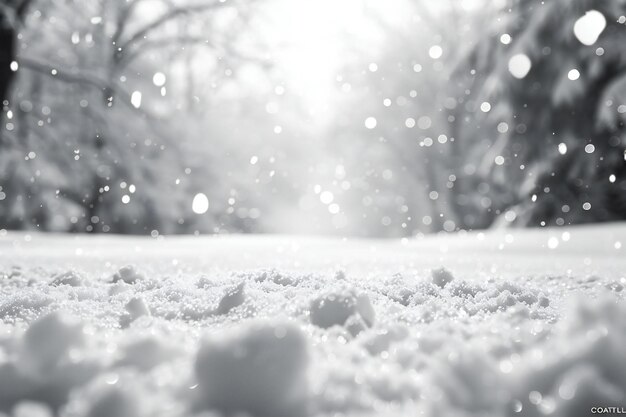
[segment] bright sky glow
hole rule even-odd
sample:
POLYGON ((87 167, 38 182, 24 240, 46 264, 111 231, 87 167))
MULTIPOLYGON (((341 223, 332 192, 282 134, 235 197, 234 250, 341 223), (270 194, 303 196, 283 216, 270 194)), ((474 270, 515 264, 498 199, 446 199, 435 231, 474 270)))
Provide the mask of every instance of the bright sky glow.
MULTIPOLYGON (((377 53, 384 44, 384 34, 379 25, 373 23, 373 16, 390 21, 395 25, 408 23, 407 6, 404 1, 397 1, 393 6, 369 0, 308 0, 296 2, 289 0, 275 0, 269 7, 268 15, 270 22, 262 25, 260 31, 264 32, 274 50, 272 60, 288 84, 288 89, 296 93, 303 99, 312 115, 321 119, 330 114, 339 76, 343 65, 350 62, 350 51, 357 51, 363 54, 372 54, 373 62, 377 53)), ((372 70, 375 66, 371 65, 367 69, 372 70)))

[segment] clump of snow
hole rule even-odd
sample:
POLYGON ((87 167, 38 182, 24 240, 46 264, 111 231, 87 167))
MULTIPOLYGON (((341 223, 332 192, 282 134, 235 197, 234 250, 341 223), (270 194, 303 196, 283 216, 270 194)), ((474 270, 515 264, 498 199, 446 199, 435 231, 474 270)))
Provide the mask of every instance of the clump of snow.
POLYGON ((12 349, 12 355, 5 357, 0 366, 0 410, 8 410, 24 401, 36 401, 56 409, 64 403, 72 389, 88 380, 98 372, 98 364, 75 355, 76 349, 82 347, 85 342, 81 324, 63 313, 53 312, 32 323, 21 339, 12 349))
POLYGON ((611 290, 617 293, 623 291, 624 287, 622 284, 616 281, 611 281, 613 282, 608 283, 605 285, 607 289, 611 290))
POLYGON ((131 290, 131 285, 127 284, 120 280, 115 283, 108 288, 108 295, 113 296, 126 292, 131 290))
POLYGON ((56 286, 62 285, 66 285, 74 287, 82 286, 84 282, 84 278, 81 274, 73 270, 72 270, 56 275, 51 282, 51 285, 56 286))
POLYGON ((130 323, 143 316, 150 316, 150 311, 144 299, 140 297, 133 297, 125 306, 127 313, 123 315, 120 319, 120 324, 124 327, 128 326, 130 323))
POLYGON ((354 320, 362 320, 365 325, 370 327, 374 324, 375 318, 375 312, 369 298, 366 294, 359 294, 353 289, 350 290, 334 291, 320 295, 313 300, 310 305, 310 315, 311 323, 322 328, 328 328, 336 325, 341 326, 345 324, 348 320, 351 320, 351 326, 355 326, 354 320))
POLYGON ((344 280, 346 279, 346 275, 344 271, 342 270, 337 270, 334 275, 334 279, 337 280, 344 280))
POLYGON ((569 417, 579 415, 588 415, 592 407, 622 407, 626 398, 626 364, 623 359, 624 346, 626 346, 626 308, 611 297, 604 297, 593 304, 579 302, 571 308, 567 319, 555 329, 553 340, 536 348, 522 357, 518 373, 513 374, 511 380, 513 399, 511 407, 521 408, 520 415, 526 416, 548 414, 558 417, 569 417))
POLYGON ((132 265, 128 265, 121 268, 113 275, 112 282, 116 283, 120 281, 129 284, 135 284, 136 282, 144 280, 145 276, 141 273, 132 265))
POLYGON ((265 282, 269 281, 279 285, 286 286, 296 286, 301 280, 301 278, 294 274, 286 274, 282 272, 275 269, 265 270, 261 271, 256 274, 255 279, 258 282, 265 282))
POLYGON ((450 271, 442 267, 440 268, 434 269, 431 271, 432 281, 437 286, 442 288, 454 280, 454 277, 450 271))
POLYGON ((125 307, 129 314, 132 320, 145 315, 150 315, 149 309, 146 303, 142 298, 138 297, 133 297, 126 305, 125 307))
POLYGON ((308 390, 307 372, 309 359, 307 339, 297 325, 286 322, 256 322, 207 339, 203 342, 197 355, 195 367, 199 392, 198 405, 204 408, 218 410, 228 414, 243 412, 259 417, 295 417, 306 413, 308 390))
POLYGON ((68 359, 71 347, 83 344, 83 335, 80 323, 70 317, 58 312, 54 312, 34 322, 24 334, 22 352, 25 365, 36 373, 46 373, 57 366, 62 361, 68 359))
POLYGON ((220 301, 214 313, 220 315, 226 314, 234 308, 239 306, 244 303, 245 299, 245 292, 244 294, 245 283, 242 282, 238 285, 232 288, 228 289, 220 301))

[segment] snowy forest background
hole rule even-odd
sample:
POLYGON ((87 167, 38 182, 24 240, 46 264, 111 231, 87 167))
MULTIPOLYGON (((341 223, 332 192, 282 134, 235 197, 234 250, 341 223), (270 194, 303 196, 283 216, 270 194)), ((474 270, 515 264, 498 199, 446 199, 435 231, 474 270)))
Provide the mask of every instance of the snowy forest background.
POLYGON ((166 233, 288 232, 372 236, 409 236, 419 233, 506 226, 550 226, 626 219, 626 0, 398 0, 380 3, 373 0, 318 1, 258 0, 4 0, 0 6, 0 98, 4 105, 0 135, 0 228, 68 232, 159 234, 166 233))

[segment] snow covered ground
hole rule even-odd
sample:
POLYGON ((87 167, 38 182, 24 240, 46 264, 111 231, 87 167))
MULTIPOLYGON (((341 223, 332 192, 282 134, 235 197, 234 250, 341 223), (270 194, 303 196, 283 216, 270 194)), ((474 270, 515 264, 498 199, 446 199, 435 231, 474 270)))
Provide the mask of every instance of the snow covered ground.
POLYGON ((251 415, 257 417, 344 416, 588 416, 592 407, 626 407, 626 305, 623 294, 626 283, 626 225, 446 235, 406 240, 367 240, 258 236, 137 238, 132 237, 48 235, 7 232, 0 239, 0 413, 22 417, 64 416, 114 417, 251 415))

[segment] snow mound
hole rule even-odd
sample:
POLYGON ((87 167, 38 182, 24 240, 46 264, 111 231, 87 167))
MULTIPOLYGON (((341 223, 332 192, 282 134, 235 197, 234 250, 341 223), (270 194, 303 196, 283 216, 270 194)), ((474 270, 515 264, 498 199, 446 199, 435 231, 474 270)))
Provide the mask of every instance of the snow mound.
POLYGON ((11 356, 0 364, 0 410, 8 410, 25 401, 39 402, 56 409, 64 403, 72 389, 87 381, 98 372, 99 365, 76 355, 77 349, 85 343, 82 326, 78 322, 59 312, 53 312, 33 322, 14 349, 11 356))
POLYGON ((283 286, 297 286, 302 279, 302 277, 299 277, 293 274, 286 274, 282 272, 275 269, 267 270, 260 271, 256 273, 255 280, 258 282, 271 282, 283 286))
POLYGON ((73 346, 82 345, 84 341, 80 323, 58 312, 54 312, 43 317, 33 323, 29 328, 24 335, 22 353, 24 357, 23 363, 29 367, 35 372, 43 374, 47 373, 59 364, 62 360, 67 359, 70 350, 73 346))
POLYGON ((220 301, 214 313, 219 315, 228 314, 233 308, 237 307, 242 304, 245 300, 245 295, 244 291, 245 283, 241 283, 235 287, 228 289, 220 301))
POLYGON ((513 375, 513 400, 510 406, 522 416, 536 416, 548 414, 557 417, 588 416, 592 407, 623 407, 626 400, 626 364, 624 360, 624 346, 626 346, 626 306, 618 304, 616 299, 606 296, 592 304, 585 303, 581 301, 571 308, 569 317, 556 328, 554 340, 539 347, 540 356, 535 352, 530 352, 523 358, 519 373, 513 375))
POLYGON ((127 327, 134 321, 143 316, 150 316, 150 311, 144 299, 140 297, 133 297, 125 306, 127 313, 123 315, 120 319, 120 325, 123 327, 127 327))
POLYGON ((255 322, 208 339, 203 342, 197 355, 195 367, 200 392, 199 405, 204 408, 219 410, 227 414, 245 412, 257 417, 294 417, 305 414, 308 391, 307 371, 309 359, 307 339, 297 325, 286 322, 255 322))
POLYGON ((132 265, 128 265, 121 268, 113 275, 112 280, 113 283, 122 282, 129 284, 134 284, 140 281, 145 280, 145 276, 140 272, 132 265))
POLYGON ((454 280, 454 277, 451 272, 446 269, 442 267, 431 271, 432 281, 437 286, 442 288, 454 280))
POLYGON ((310 305, 310 315, 311 323, 317 326, 325 329, 334 326, 342 326, 346 324, 353 329, 358 329, 361 327, 357 324, 360 320, 365 326, 370 327, 374 324, 375 318, 375 313, 370 300, 366 294, 358 294, 356 290, 351 289, 325 293, 313 299, 310 305))
MULTIPOLYGON (((558 323, 551 333, 551 338, 538 338, 526 351, 503 349, 500 355, 487 354, 476 343, 463 347, 445 346, 441 355, 436 355, 426 368, 427 388, 423 395, 424 405, 429 415, 452 415, 475 416, 484 415, 538 417, 547 415, 557 417, 580 417, 590 415, 592 407, 622 407, 626 398, 626 365, 623 360, 623 348, 626 344, 626 306, 618 300, 605 294, 592 304, 581 301, 566 310, 566 320, 558 323)), ((533 324, 532 331, 541 333, 545 325, 533 324)), ((518 341, 521 346, 529 342, 527 336, 518 341)))
POLYGON ((51 285, 56 286, 62 285, 66 285, 76 287, 82 286, 84 282, 84 278, 81 274, 76 271, 71 270, 64 273, 59 274, 55 276, 51 282, 51 285))

